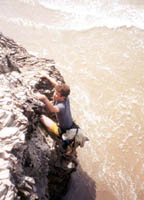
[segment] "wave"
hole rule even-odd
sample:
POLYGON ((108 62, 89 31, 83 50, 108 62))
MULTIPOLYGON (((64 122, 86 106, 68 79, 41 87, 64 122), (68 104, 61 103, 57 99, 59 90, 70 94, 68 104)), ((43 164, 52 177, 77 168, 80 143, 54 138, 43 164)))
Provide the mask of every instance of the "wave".
POLYGON ((83 29, 87 29, 97 27, 101 27, 106 26, 109 28, 115 28, 123 26, 131 27, 129 26, 135 26, 142 29, 144 28, 144 6, 142 9, 142 3, 140 7, 132 4, 120 3, 123 1, 114 0, 116 1, 110 0, 78 0, 76 1, 74 0, 69 3, 69 2, 65 0, 61 1, 53 0, 46 0, 48 1, 42 0, 36 0, 39 4, 47 8, 47 9, 51 9, 63 12, 64 14, 68 15, 68 14, 72 16, 70 22, 71 24, 71 21, 76 23, 73 23, 73 27, 75 30, 75 28, 79 30, 83 29))
MULTIPOLYGON (((33 23, 36 23, 38 27, 45 27, 54 29, 73 30, 84 30, 91 29, 96 27, 100 27, 117 28, 123 26, 129 27, 133 26, 144 30, 144 6, 141 4, 140 6, 136 5, 133 5, 129 3, 122 3, 122 0, 114 0, 116 1, 110 0, 79 0, 75 1, 75 0, 70 1, 62 0, 19 0, 19 2, 28 4, 30 5, 29 10, 31 6, 35 6, 36 9, 40 9, 40 13, 42 16, 42 9, 46 10, 43 15, 45 15, 38 23, 33 17, 33 23), (46 21, 44 18, 47 19, 47 13, 50 13, 51 19, 46 21)), ((28 23, 30 23, 30 19, 26 16, 28 23)))

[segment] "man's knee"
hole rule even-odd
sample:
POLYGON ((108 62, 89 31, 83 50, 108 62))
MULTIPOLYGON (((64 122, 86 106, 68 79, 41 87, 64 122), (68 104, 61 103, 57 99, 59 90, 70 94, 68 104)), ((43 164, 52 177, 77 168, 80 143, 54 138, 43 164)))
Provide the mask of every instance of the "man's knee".
POLYGON ((41 115, 40 119, 42 123, 48 127, 53 126, 51 125, 55 122, 52 120, 48 117, 44 115, 41 115))
POLYGON ((46 116, 45 115, 41 115, 40 119, 42 123, 46 126, 47 129, 55 134, 55 135, 60 136, 59 131, 59 129, 56 123, 52 120, 46 116))
POLYGON ((41 122, 43 122, 43 124, 46 118, 46 116, 45 115, 41 115, 40 118, 41 122))

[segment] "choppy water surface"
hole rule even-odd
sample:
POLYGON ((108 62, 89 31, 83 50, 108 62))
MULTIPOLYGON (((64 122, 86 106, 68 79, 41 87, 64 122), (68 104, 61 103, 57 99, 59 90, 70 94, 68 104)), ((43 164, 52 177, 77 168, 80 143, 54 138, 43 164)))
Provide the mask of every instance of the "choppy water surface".
POLYGON ((86 147, 78 150, 79 162, 79 169, 73 176, 72 182, 70 186, 69 192, 64 199, 69 200, 77 199, 82 200, 94 199, 101 200, 144 200, 144 161, 144 101, 144 38, 144 3, 140 0, 136 2, 119 0, 114 1, 102 0, 101 1, 91 0, 64 1, 48 0, 0 0, 0 6, 1 10, 0 15, 0 26, 3 33, 21 44, 30 52, 38 56, 50 58, 56 60, 56 65, 62 73, 65 79, 71 86, 72 91, 71 96, 71 102, 73 116, 85 131, 90 140, 86 147))

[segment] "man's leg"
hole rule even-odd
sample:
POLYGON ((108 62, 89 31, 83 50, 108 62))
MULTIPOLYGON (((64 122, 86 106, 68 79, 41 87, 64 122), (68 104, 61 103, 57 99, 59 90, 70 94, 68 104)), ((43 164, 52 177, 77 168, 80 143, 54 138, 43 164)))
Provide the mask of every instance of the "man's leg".
POLYGON ((52 132, 58 136, 60 136, 59 133, 59 129, 56 123, 52 120, 46 116, 45 115, 41 115, 40 121, 41 119, 41 121, 45 126, 48 130, 52 132))

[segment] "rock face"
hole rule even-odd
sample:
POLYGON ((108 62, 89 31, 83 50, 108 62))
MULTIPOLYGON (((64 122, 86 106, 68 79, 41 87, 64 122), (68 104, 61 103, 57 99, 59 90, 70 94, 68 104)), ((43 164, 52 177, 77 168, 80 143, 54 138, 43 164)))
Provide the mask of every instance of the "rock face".
POLYGON ((53 88, 47 80, 40 78, 39 71, 44 71, 59 82, 64 82, 63 78, 56 68, 53 60, 41 59, 31 55, 23 48, 10 39, 5 37, 0 33, 0 93, 0 171, 0 199, 15 200, 21 199, 34 200, 59 200, 62 195, 64 195, 67 190, 67 186, 71 176, 71 173, 76 170, 76 157, 66 157, 63 149, 61 140, 45 130, 40 121, 40 115, 44 114, 56 120, 54 116, 46 110, 43 104, 36 99, 37 92, 40 92, 46 95, 50 99, 52 98, 53 88))

